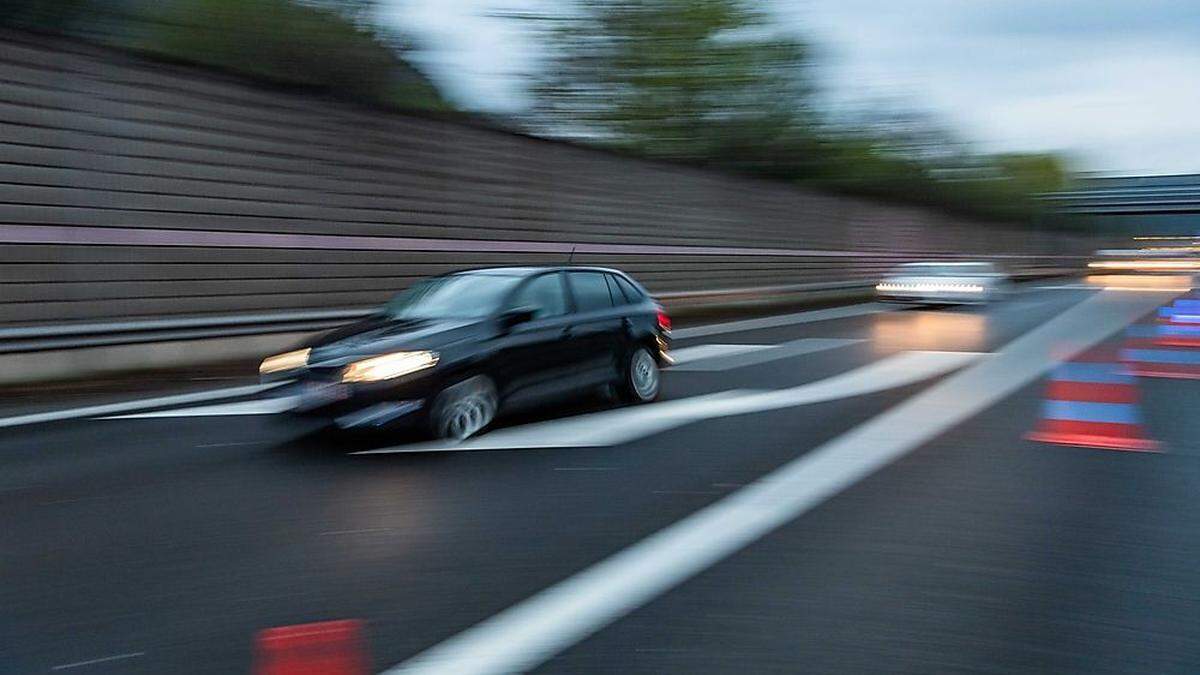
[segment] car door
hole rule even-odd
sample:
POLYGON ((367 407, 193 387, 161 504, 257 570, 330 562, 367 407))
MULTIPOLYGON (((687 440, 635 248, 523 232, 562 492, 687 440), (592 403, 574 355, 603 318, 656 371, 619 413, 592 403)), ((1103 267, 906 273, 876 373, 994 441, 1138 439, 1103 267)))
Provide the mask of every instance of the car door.
POLYGON ((501 345, 494 369, 503 401, 510 407, 520 407, 552 394, 555 383, 563 380, 573 367, 573 350, 569 342, 573 318, 569 315, 570 307, 562 272, 549 272, 532 277, 516 289, 506 304, 505 309, 529 309, 533 311, 533 317, 528 321, 511 326, 500 340, 501 345))
POLYGON ((625 327, 623 320, 624 299, 619 303, 614 302, 605 272, 580 270, 567 272, 575 308, 571 340, 572 359, 578 363, 578 368, 574 376, 576 387, 588 387, 613 381, 619 377, 619 362, 624 341, 625 327))

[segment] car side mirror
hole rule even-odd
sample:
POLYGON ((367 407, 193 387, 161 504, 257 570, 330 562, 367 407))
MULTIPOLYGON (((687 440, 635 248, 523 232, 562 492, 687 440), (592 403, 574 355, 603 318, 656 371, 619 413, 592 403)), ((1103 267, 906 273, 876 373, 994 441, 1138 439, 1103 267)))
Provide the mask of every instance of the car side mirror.
POLYGON ((503 312, 500 318, 501 323, 507 330, 523 323, 527 323, 533 319, 536 313, 535 309, 531 307, 520 307, 507 310, 503 312))

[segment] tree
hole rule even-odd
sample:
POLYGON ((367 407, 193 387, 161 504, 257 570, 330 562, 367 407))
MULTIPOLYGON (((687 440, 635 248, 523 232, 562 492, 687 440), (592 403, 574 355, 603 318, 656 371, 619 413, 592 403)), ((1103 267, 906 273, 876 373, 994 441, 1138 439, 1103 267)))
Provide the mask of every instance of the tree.
POLYGON ((284 83, 311 87, 352 97, 416 109, 450 110, 435 87, 405 60, 406 44, 394 34, 374 28, 375 0, 0 0, 0 23, 15 27, 54 32, 180 61, 209 66, 284 83))
POLYGON ((807 127, 810 91, 807 64, 808 50, 802 42, 773 28, 767 14, 742 0, 600 0, 571 6, 556 16, 539 18, 548 60, 533 89, 536 103, 530 124, 541 133, 623 148, 649 156, 752 168, 772 164, 778 147, 796 143, 807 127))

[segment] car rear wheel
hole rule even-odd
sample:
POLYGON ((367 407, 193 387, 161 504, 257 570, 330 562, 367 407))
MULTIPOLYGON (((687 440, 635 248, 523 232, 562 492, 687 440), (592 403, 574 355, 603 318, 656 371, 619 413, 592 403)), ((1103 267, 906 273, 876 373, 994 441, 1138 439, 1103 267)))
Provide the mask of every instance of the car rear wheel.
POLYGON ((447 388, 437 396, 431 414, 432 433, 437 437, 452 440, 465 440, 485 429, 494 420, 498 407, 498 399, 495 387, 490 378, 480 375, 471 378, 447 388))
POLYGON ((647 348, 643 347, 637 347, 630 354, 627 361, 621 390, 624 398, 630 402, 639 403, 649 402, 657 399, 660 392, 661 382, 660 370, 656 361, 647 348))

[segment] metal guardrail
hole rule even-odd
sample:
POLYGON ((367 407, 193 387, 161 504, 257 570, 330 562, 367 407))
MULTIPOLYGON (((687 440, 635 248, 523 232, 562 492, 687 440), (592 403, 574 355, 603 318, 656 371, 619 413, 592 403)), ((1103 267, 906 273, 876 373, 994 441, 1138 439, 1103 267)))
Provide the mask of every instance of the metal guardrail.
POLYGON ((332 328, 369 315, 373 309, 355 309, 195 317, 104 323, 71 324, 0 329, 0 354, 136 344, 294 332, 309 332, 332 328))
MULTIPOLYGON (((0 329, 0 354, 25 353, 98 347, 240 337, 271 334, 312 332, 329 329, 372 314, 373 308, 342 309, 153 319, 133 321, 32 326, 0 329)), ((870 288, 875 282, 874 278, 847 281, 662 293, 654 296, 669 306, 675 304, 683 306, 732 304, 749 297, 769 299, 790 295, 870 288)), ((1026 271, 1013 276, 1022 277, 1055 276, 1072 271, 1069 267, 1026 271)))
MULTIPOLYGON (((332 328, 369 315, 375 310, 369 307, 337 310, 325 310, 155 319, 136 321, 37 326, 0 329, 0 354, 6 354, 205 339, 212 339, 296 332, 313 332, 332 328)), ((665 293, 654 296, 665 303, 693 300, 700 302, 719 302, 723 298, 751 295, 769 296, 785 293, 828 290, 868 286, 869 281, 851 281, 780 286, 665 293)))

